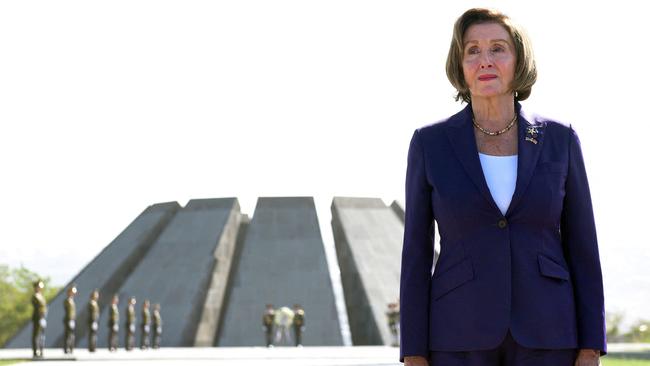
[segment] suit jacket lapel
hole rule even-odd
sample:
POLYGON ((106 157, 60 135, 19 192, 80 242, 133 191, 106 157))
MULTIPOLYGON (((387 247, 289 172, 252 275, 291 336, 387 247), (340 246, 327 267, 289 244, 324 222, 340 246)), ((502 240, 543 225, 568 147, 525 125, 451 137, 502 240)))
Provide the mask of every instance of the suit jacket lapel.
POLYGON ((450 127, 446 129, 448 137, 455 153, 460 162, 477 188, 487 201, 489 205, 499 212, 500 212, 490 192, 485 179, 479 157, 472 122, 472 113, 471 106, 469 103, 462 111, 452 117, 456 119, 450 123, 450 127))
MULTIPOLYGON (((492 196, 487 185, 478 154, 473 125, 471 121, 472 116, 471 105, 468 104, 463 110, 454 116, 447 130, 447 134, 456 155, 462 165, 477 188, 484 197, 490 206, 494 208, 496 212, 501 213, 492 196)), ((520 104, 516 103, 515 110, 518 115, 518 155, 516 187, 512 199, 505 216, 509 215, 520 201, 529 183, 541 151, 544 139, 543 125, 534 122, 533 118, 526 115, 522 109, 520 104), (537 142, 526 140, 527 136, 537 142), (535 127, 531 131, 529 127, 535 127)))
POLYGON ((518 115, 518 161, 516 185, 515 191, 508 209, 505 216, 507 216, 514 210, 521 199, 529 183, 534 171, 541 152, 544 140, 544 125, 540 123, 536 123, 532 117, 526 115, 523 111, 520 104, 516 102, 516 111, 518 115))

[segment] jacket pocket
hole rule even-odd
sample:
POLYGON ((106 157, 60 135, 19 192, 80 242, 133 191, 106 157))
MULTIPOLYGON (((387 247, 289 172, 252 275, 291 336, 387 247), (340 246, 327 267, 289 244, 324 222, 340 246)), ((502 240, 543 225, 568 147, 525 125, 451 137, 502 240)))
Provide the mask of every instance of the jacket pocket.
POLYGON ((470 258, 466 258, 457 264, 453 266, 438 276, 434 273, 432 280, 432 295, 435 301, 436 300, 474 278, 474 273, 472 264, 470 258))
POLYGON ((544 276, 564 280, 570 280, 570 276, 568 270, 561 265, 546 256, 542 254, 538 254, 539 269, 541 274, 544 276))

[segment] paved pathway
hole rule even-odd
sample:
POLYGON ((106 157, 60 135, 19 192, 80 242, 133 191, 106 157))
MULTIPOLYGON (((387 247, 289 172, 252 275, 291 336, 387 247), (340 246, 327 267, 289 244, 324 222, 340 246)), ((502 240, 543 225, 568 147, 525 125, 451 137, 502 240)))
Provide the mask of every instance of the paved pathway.
MULTIPOLYGON (((229 347, 207 348, 167 348, 143 351, 139 349, 127 352, 120 348, 115 354, 101 348, 94 354, 89 353, 85 350, 75 350, 74 356, 65 355, 62 350, 54 349, 46 349, 44 353, 47 360, 47 365, 70 365, 97 364, 99 360, 102 366, 117 363, 121 365, 210 365, 215 366, 232 365, 305 366, 393 366, 400 365, 398 348, 375 346, 359 346, 355 347, 306 347, 302 348, 282 347, 268 349, 263 347, 229 347)), ((31 358, 31 349, 0 349, 0 359, 20 359, 31 358)), ((38 362, 27 362, 20 365, 38 364, 38 362)))
MULTIPOLYGON (((65 355, 61 349, 45 349, 47 365, 110 365, 114 364, 125 365, 172 365, 251 366, 255 365, 274 366, 397 366, 402 364, 398 362, 399 352, 398 348, 377 346, 356 346, 354 347, 306 347, 302 348, 284 347, 271 348, 255 347, 174 348, 144 351, 137 349, 130 352, 120 349, 114 354, 103 348, 92 354, 83 349, 75 350, 74 356, 65 355)), ((614 357, 624 356, 650 359, 650 344, 608 344, 609 354, 614 357)), ((15 359, 31 359, 31 349, 0 349, 0 360, 15 359)), ((20 365, 31 365, 39 363, 31 360, 20 365)))

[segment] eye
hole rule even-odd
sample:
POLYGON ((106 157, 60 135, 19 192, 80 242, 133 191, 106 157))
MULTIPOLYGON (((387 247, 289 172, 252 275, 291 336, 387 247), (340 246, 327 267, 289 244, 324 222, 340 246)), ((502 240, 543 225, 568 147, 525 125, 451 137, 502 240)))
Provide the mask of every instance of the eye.
POLYGON ((478 54, 480 52, 478 47, 474 47, 476 46, 472 47, 471 47, 467 49, 467 54, 473 55, 474 54, 478 54))
POLYGON ((491 49, 492 52, 504 52, 505 50, 505 48, 501 45, 494 45, 491 49))

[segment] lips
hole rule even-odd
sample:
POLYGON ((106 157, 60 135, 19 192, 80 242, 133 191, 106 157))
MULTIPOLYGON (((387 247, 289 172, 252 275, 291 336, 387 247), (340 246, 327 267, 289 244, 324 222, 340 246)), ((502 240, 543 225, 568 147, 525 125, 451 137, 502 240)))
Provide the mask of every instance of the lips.
POLYGON ((485 74, 487 75, 482 75, 477 78, 481 81, 486 81, 494 79, 498 78, 497 77, 497 76, 493 74, 485 74))

